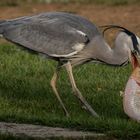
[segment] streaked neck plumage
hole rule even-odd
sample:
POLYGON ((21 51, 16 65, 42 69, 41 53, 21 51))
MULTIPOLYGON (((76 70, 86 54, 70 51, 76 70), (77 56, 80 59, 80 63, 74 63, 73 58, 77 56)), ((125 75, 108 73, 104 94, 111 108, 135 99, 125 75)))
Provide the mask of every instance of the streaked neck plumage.
POLYGON ((127 62, 128 62, 129 57, 131 54, 131 50, 133 49, 132 46, 133 46, 132 42, 131 37, 126 34, 127 33, 121 32, 117 35, 117 36, 115 40, 114 47, 110 47, 102 37, 100 35, 97 39, 96 37, 95 45, 98 47, 93 47, 97 50, 94 50, 95 54, 94 52, 94 57, 96 57, 96 59, 108 64, 113 65, 122 65, 126 63, 127 62))

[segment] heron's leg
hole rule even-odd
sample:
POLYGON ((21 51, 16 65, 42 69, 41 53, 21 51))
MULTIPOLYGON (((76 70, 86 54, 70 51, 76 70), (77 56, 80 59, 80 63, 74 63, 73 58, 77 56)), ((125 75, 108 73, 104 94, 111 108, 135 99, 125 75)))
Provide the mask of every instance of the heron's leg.
POLYGON ((66 64, 65 65, 66 69, 68 73, 69 77, 72 87, 73 90, 76 97, 78 97, 78 98, 81 102, 81 103, 85 105, 86 109, 95 117, 100 117, 98 115, 92 108, 88 103, 84 97, 83 97, 81 93, 77 87, 73 76, 71 63, 69 62, 66 64))
POLYGON ((58 92, 56 87, 56 83, 58 78, 59 70, 60 72, 60 68, 59 65, 54 73, 50 83, 53 90, 55 94, 61 105, 62 106, 65 113, 68 118, 69 116, 69 114, 61 99, 58 92))

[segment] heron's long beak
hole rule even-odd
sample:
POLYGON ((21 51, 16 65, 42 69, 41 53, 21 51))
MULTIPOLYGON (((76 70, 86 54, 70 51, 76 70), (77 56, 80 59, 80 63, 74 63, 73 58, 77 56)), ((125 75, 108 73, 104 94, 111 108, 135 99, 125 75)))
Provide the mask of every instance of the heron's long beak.
POLYGON ((133 70, 137 67, 140 67, 140 56, 136 55, 132 53, 131 54, 131 62, 133 70))
POLYGON ((133 70, 132 71, 131 78, 133 78, 136 82, 140 84, 140 56, 134 55, 136 54, 131 54, 131 63, 133 70))

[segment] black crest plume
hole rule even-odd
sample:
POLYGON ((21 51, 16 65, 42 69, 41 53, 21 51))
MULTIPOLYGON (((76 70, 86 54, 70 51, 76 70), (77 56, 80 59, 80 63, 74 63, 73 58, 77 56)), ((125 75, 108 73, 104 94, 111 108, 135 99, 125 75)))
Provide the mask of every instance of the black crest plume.
POLYGON ((125 28, 121 26, 115 25, 106 25, 102 26, 98 26, 101 28, 104 28, 103 32, 103 36, 107 30, 112 29, 116 29, 114 28, 120 29, 120 31, 124 32, 131 37, 134 48, 137 52, 139 52, 138 45, 138 41, 136 35, 132 32, 125 28))

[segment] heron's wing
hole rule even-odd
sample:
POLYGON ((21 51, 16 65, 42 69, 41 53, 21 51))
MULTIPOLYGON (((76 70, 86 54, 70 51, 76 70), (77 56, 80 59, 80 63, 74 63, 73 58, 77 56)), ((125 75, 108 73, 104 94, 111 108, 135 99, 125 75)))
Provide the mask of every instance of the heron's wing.
POLYGON ((83 49, 88 42, 89 40, 88 36, 83 32, 72 27, 68 24, 63 22, 56 18, 53 19, 49 20, 40 20, 24 23, 24 21, 20 23, 12 21, 10 25, 10 22, 9 24, 6 29, 5 29, 3 34, 5 38, 13 42, 21 45, 28 49, 30 49, 34 51, 46 54, 57 57, 66 56, 72 55, 83 49))

